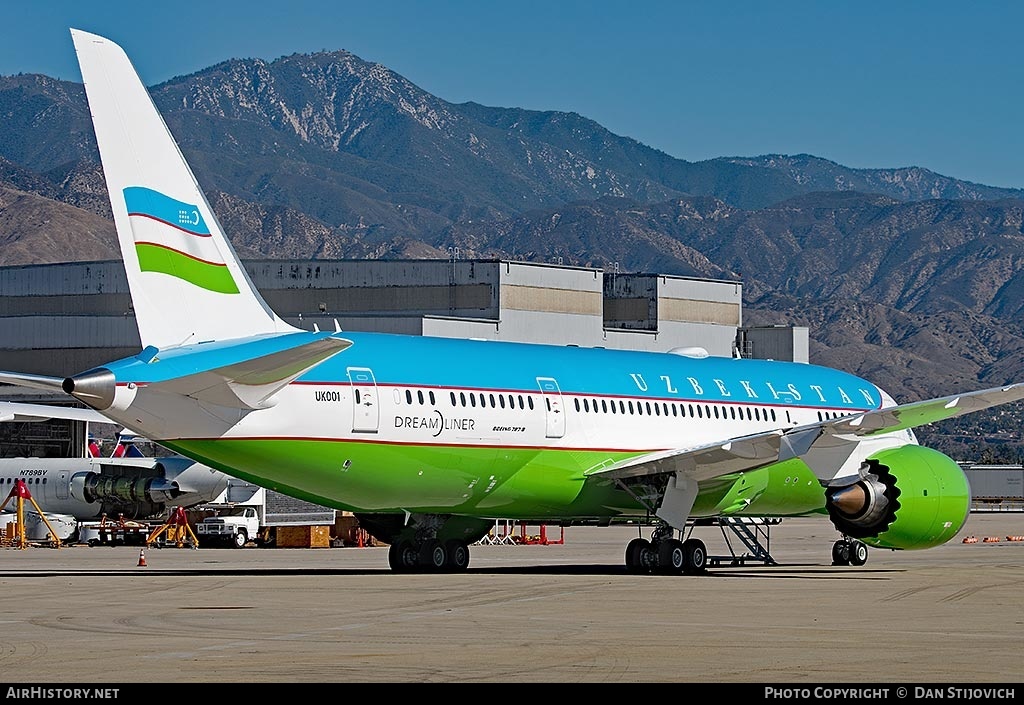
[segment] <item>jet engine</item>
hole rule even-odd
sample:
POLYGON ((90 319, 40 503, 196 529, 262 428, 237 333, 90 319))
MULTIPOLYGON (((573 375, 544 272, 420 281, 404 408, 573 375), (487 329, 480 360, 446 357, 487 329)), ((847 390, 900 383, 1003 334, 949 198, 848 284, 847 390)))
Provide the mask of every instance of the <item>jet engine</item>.
POLYGON ((906 550, 930 548, 949 541, 962 527, 968 515, 970 503, 970 488, 965 473, 952 459, 937 451, 915 444, 881 451, 868 458, 862 467, 859 480, 851 484, 826 488, 826 506, 832 522, 841 533, 875 547, 906 550))
POLYGON ((71 477, 70 486, 71 495, 76 499, 89 503, 100 503, 103 512, 110 515, 121 514, 133 517, 148 516, 162 511, 166 503, 176 498, 180 493, 177 483, 162 477, 164 470, 157 462, 150 476, 139 476, 146 471, 139 467, 131 474, 108 474, 89 471, 77 473, 71 477))

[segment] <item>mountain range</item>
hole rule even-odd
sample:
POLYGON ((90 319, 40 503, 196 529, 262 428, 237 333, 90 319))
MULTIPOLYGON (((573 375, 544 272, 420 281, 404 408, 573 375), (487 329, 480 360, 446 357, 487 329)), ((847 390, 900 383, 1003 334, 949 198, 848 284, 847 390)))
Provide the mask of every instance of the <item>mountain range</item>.
MULTIPOLYGON (((150 92, 242 258, 428 258, 445 257, 514 259, 743 281, 745 325, 792 324, 810 328, 811 361, 861 374, 906 401, 1024 380, 1024 191, 966 182, 921 168, 853 169, 810 155, 770 155, 687 162, 618 135, 579 114, 448 103, 386 68, 341 51, 286 56, 273 61, 235 59, 151 87, 150 92)), ((37 74, 0 77, 0 265, 114 259, 119 256, 83 86, 37 74)), ((1020 457, 1022 409, 1012 406, 996 418, 935 425, 918 434, 938 448, 956 438, 961 454, 1020 457), (981 422, 994 443, 971 439, 981 422)))

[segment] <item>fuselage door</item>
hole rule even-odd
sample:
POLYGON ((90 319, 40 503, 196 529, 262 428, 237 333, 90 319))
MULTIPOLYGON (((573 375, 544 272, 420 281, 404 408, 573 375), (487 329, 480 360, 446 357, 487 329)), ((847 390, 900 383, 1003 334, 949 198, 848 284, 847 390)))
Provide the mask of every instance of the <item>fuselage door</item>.
POLYGON ((537 382, 542 393, 543 405, 546 416, 546 437, 551 438, 560 438, 564 436, 565 430, 565 416, 562 397, 557 381, 553 378, 547 377, 537 377, 537 382))
POLYGON ((348 367, 347 372, 352 387, 353 399, 353 432, 377 433, 378 429, 380 408, 378 392, 372 369, 360 367, 348 367))
POLYGON ((66 500, 69 496, 69 473, 66 471, 58 471, 56 486, 55 488, 56 498, 60 500, 66 500))

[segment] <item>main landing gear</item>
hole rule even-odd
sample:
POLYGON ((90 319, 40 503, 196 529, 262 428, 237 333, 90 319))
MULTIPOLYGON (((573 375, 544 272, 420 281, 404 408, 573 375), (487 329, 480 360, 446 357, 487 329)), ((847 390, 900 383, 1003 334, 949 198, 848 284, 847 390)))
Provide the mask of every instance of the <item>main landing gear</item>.
POLYGON ((682 541, 674 537, 671 527, 657 527, 650 540, 639 537, 632 540, 627 546, 625 556, 627 570, 632 573, 653 573, 694 575, 706 572, 708 557, 705 544, 700 539, 690 538, 682 541))
POLYGON ((457 539, 452 539, 442 542, 435 538, 431 538, 419 543, 406 539, 400 539, 391 545, 389 551, 389 563, 392 571, 405 573, 414 572, 461 572, 467 569, 469 562, 469 548, 467 542, 457 539))
POLYGON ((844 537, 833 544, 832 551, 832 565, 841 566, 853 565, 854 566, 861 566, 866 563, 868 556, 868 548, 866 544, 861 541, 844 537))
POLYGON ((488 533, 493 527, 493 521, 470 517, 435 514, 360 513, 356 515, 359 525, 377 540, 390 546, 388 556, 391 571, 398 573, 455 573, 467 570, 470 559, 469 546, 488 533))

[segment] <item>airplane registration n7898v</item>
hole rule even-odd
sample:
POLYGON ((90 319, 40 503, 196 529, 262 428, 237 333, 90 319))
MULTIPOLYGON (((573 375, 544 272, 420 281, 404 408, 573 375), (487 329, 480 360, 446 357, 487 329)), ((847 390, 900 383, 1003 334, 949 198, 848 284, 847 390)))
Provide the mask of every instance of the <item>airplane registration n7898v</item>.
POLYGON ((658 353, 351 332, 296 329, 278 316, 256 291, 144 86, 120 46, 102 37, 72 29, 143 347, 137 355, 62 378, 3 372, 1 380, 65 391, 113 421, 180 453, 226 473, 318 504, 354 512, 368 532, 389 545, 392 570, 465 570, 470 547, 502 519, 547 523, 603 523, 632 516, 655 522, 649 538, 638 536, 624 549, 630 571, 701 573, 709 563, 704 543, 684 533, 688 523, 699 518, 821 516, 839 530, 838 555, 862 564, 867 546, 920 550, 950 541, 967 518, 971 494, 964 474, 953 460, 916 442, 913 427, 1024 398, 1024 385, 1016 384, 901 405, 869 381, 838 370, 808 364, 702 356, 689 351, 658 353))

